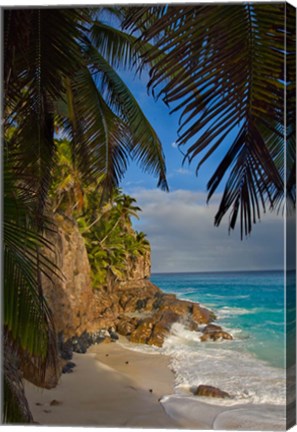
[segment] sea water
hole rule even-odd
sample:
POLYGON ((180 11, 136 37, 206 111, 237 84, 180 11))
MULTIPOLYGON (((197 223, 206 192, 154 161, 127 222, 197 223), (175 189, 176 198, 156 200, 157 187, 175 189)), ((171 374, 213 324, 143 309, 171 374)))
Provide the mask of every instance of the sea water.
POLYGON ((177 393, 186 393, 200 384, 206 384, 218 387, 232 395, 234 399, 221 401, 223 404, 246 403, 259 403, 283 405, 286 399, 285 378, 285 309, 284 277, 283 272, 271 271, 267 272, 245 272, 156 274, 151 277, 152 282, 166 292, 175 293, 178 298, 197 302, 214 312, 217 318, 216 323, 233 335, 233 341, 211 342, 200 342, 200 333, 187 331, 181 324, 174 324, 170 335, 165 342, 163 350, 172 357, 172 367, 176 375, 175 385, 177 393))
POLYGON ((176 294, 178 298, 197 302, 214 312, 217 318, 215 323, 233 335, 233 341, 200 342, 201 332, 191 332, 179 323, 174 324, 162 348, 156 348, 140 345, 133 348, 144 352, 170 354, 172 368, 175 374, 175 397, 193 399, 192 391, 200 384, 215 386, 231 395, 232 399, 204 398, 194 398, 201 401, 218 405, 255 404, 272 405, 276 408, 286 404, 285 357, 285 308, 284 275, 282 271, 261 272, 187 273, 153 274, 150 280, 165 292, 176 294))

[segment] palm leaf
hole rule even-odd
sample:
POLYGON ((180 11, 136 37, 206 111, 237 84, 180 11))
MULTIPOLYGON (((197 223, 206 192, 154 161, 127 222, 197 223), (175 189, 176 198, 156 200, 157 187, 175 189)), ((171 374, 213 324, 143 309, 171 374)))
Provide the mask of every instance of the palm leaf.
POLYGON ((5 72, 5 82, 6 86, 5 103, 6 124, 13 124, 17 126, 9 144, 10 152, 12 148, 21 149, 25 157, 22 161, 22 168, 24 172, 30 170, 33 174, 36 191, 39 197, 39 210, 42 214, 50 182, 50 176, 54 147, 53 137, 54 133, 53 101, 59 98, 64 89, 63 81, 65 76, 71 76, 80 65, 81 59, 79 42, 83 28, 78 22, 87 16, 86 11, 69 10, 37 9, 6 11, 4 18, 6 40, 5 51, 5 57, 7 61, 5 72), (27 25, 25 30, 23 22, 27 25), (18 33, 20 28, 22 33, 18 33), (67 45, 67 50, 63 49, 67 45))
MULTIPOLYGON (((142 63, 142 57, 146 56, 147 52, 155 50, 155 47, 148 43, 146 44, 137 44, 138 39, 134 36, 102 22, 98 20, 93 22, 89 37, 93 47, 97 49, 111 67, 115 68, 140 70, 142 63)), ((163 54, 157 51, 157 57, 163 54)), ((156 60, 151 63, 153 65, 156 60)))
POLYGON ((18 195, 18 185, 11 174, 9 163, 5 163, 4 187, 4 220, 3 243, 4 267, 4 309, 3 322, 6 336, 23 361, 23 366, 34 359, 38 374, 43 378, 45 373, 46 367, 50 364, 55 367, 57 355, 56 350, 56 337, 52 317, 42 293, 38 277, 40 272, 51 279, 53 274, 58 275, 58 270, 44 252, 39 252, 53 249, 52 245, 39 232, 36 224, 35 209, 28 206, 28 202, 22 199, 22 194, 18 195))
MULTIPOLYGON (((260 206, 264 212, 267 201, 272 208, 279 208, 284 197, 284 94, 287 88, 284 73, 284 34, 294 46, 294 28, 293 21, 284 29, 285 4, 243 4, 239 5, 227 5, 169 6, 163 7, 161 13, 158 6, 148 8, 133 8, 126 13, 126 27, 143 32, 140 38, 145 44, 155 38, 157 48, 163 52, 163 56, 150 71, 151 79, 149 85, 152 91, 173 107, 172 111, 180 111, 179 146, 186 145, 185 158, 191 162, 198 157, 197 172, 201 166, 220 146, 228 147, 224 160, 218 167, 208 184, 210 198, 223 180, 225 173, 229 178, 215 222, 217 225, 229 209, 233 208, 229 226, 233 229, 236 218, 234 208, 240 210, 242 232, 249 233, 251 229, 250 216, 254 205, 257 209, 252 220, 254 224, 260 216, 260 206), (245 154, 250 175, 243 175, 239 162, 245 154), (151 26, 147 26, 148 14, 156 17, 151 26), (241 184, 243 191, 234 192, 241 184), (172 79, 172 72, 181 72, 172 79), (231 131, 236 137, 230 141, 231 131), (242 179, 236 183, 234 177, 242 179)), ((287 47, 286 53, 292 65, 294 48, 287 47)), ((289 87, 293 81, 293 67, 288 75, 289 87)), ((293 119, 294 108, 290 102, 289 117, 293 119)), ((289 164, 292 173, 295 155, 289 164)))
POLYGON ((93 180, 100 177, 102 186, 102 177, 109 194, 114 186, 118 184, 127 169, 127 163, 129 148, 129 132, 121 119, 115 115, 106 103, 96 85, 88 69, 85 67, 78 72, 68 91, 72 95, 68 100, 68 104, 69 114, 65 117, 60 116, 72 139, 72 150, 73 158, 76 159, 76 166, 83 174, 86 182, 95 181, 93 180))
POLYGON ((116 72, 103 57, 96 50, 89 46, 88 55, 92 68, 91 70, 98 74, 97 80, 100 84, 100 89, 111 108, 122 118, 125 124, 127 124, 130 131, 131 140, 130 151, 131 156, 139 163, 143 170, 149 173, 159 177, 158 184, 161 188, 167 190, 168 186, 166 180, 166 171, 163 153, 161 143, 154 130, 146 118, 133 95, 116 72))

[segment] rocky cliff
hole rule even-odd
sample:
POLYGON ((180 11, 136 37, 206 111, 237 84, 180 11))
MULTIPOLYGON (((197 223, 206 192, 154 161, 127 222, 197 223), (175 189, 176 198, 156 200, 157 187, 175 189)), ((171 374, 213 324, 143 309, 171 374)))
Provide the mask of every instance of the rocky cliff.
POLYGON ((95 321, 97 316, 96 302, 92 288, 91 281, 91 272, 85 244, 75 222, 68 218, 57 214, 55 218, 56 226, 56 231, 51 235, 50 240, 55 246, 55 253, 51 257, 61 272, 62 278, 54 277, 52 281, 48 279, 44 278, 42 284, 45 297, 53 314, 55 324, 57 333, 63 332, 66 339, 74 335, 78 335, 86 331, 93 331, 96 327, 95 321))
MULTIPOLYGON (((195 331, 201 325, 205 326, 215 319, 213 313, 196 303, 177 299, 174 294, 165 294, 148 280, 150 273, 150 256, 149 252, 128 264, 126 281, 115 282, 110 290, 106 287, 91 287, 90 267, 83 237, 80 233, 75 222, 70 219, 56 215, 57 231, 51 240, 56 244, 56 257, 59 268, 64 276, 62 280, 57 278, 52 282, 44 281, 43 287, 45 296, 52 311, 56 328, 65 358, 69 358, 69 349, 84 352, 90 344, 108 336, 116 338, 116 333, 124 335, 132 342, 162 346, 165 337, 169 334, 172 324, 177 321, 181 322, 190 329, 195 331)), ((219 334, 217 329, 216 338, 224 338, 224 331, 219 334)), ((205 341, 208 335, 214 335, 214 330, 205 333, 205 341)))
POLYGON ((91 279, 91 271, 84 240, 75 222, 71 219, 61 215, 55 215, 56 229, 49 239, 55 246, 55 253, 50 255, 61 272, 62 277, 54 277, 52 281, 46 278, 43 279, 43 291, 53 315, 57 333, 62 332, 65 340, 73 336, 78 336, 85 332, 92 333, 113 326, 120 313, 124 311, 120 301, 121 293, 132 288, 141 289, 147 285, 150 272, 150 256, 149 252, 130 262, 127 271, 127 281, 114 283, 111 293, 106 287, 97 287, 93 290, 91 279))

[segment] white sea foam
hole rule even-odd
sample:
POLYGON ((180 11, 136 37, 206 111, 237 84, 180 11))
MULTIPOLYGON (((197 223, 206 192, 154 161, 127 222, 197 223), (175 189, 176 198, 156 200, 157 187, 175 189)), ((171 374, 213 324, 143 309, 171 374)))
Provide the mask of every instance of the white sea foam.
POLYGON ((273 326, 278 328, 283 327, 284 327, 284 323, 275 322, 270 320, 266 320, 265 322, 267 326, 273 326))
POLYGON ((120 340, 122 341, 118 342, 122 347, 129 350, 143 353, 147 354, 156 355, 164 354, 166 353, 162 352, 162 348, 161 348, 154 346, 143 344, 130 343, 130 342, 124 340, 120 340))
POLYGON ((228 300, 245 299, 250 298, 250 295, 230 295, 232 296, 225 295, 221 295, 209 293, 204 294, 204 296, 215 299, 223 299, 224 301, 228 300))
POLYGON ((230 405, 241 403, 261 403, 280 405, 285 404, 285 375, 283 369, 271 367, 266 363, 257 359, 247 352, 239 352, 241 341, 233 341, 201 343, 199 337, 199 333, 186 330, 181 324, 176 323, 172 327, 171 334, 164 343, 162 352, 171 355, 171 366, 175 373, 175 393, 182 393, 190 395, 191 389, 201 384, 205 384, 218 387, 232 395, 234 399, 213 400, 207 399, 207 403, 212 402, 217 404, 230 405))
POLYGON ((252 309, 248 309, 236 307, 230 307, 224 306, 218 310, 217 315, 219 319, 223 319, 227 317, 229 317, 233 315, 240 315, 255 314, 256 312, 256 310, 252 309))
POLYGON ((196 290, 194 287, 187 287, 189 288, 184 288, 181 290, 179 292, 178 288, 175 292, 176 295, 194 294, 198 293, 197 292, 197 288, 196 290))
POLYGON ((251 354, 244 350, 245 342, 239 337, 240 331, 231 331, 237 338, 233 341, 211 342, 201 342, 200 337, 202 333, 189 331, 181 323, 175 323, 172 327, 170 336, 165 341, 162 348, 154 347, 146 345, 123 343, 125 348, 150 354, 162 354, 169 355, 171 359, 171 367, 175 374, 175 392, 187 398, 192 396, 191 391, 200 384, 215 386, 232 395, 232 399, 217 399, 196 397, 196 400, 205 401, 212 404, 232 406, 238 404, 247 403, 281 405, 285 403, 286 392, 285 387, 285 373, 283 369, 270 366, 263 361, 257 359, 251 354))
MULTIPOLYGON (((162 354, 169 355, 171 359, 171 367, 175 374, 175 393, 186 400, 202 401, 221 406, 234 406, 240 404, 262 404, 278 406, 283 406, 286 400, 285 379, 285 373, 283 369, 270 366, 269 364, 256 358, 246 350, 244 339, 248 338, 248 334, 239 329, 227 329, 234 337, 234 341, 210 342, 201 342, 200 337, 202 333, 189 331, 180 323, 176 323, 172 326, 170 335, 165 341, 162 348, 136 344, 123 343, 123 347, 150 354, 162 354), (198 397, 193 397, 192 390, 201 384, 215 386, 231 395, 233 399, 225 399, 198 397)), ((236 309, 236 313, 245 313, 245 309, 237 308, 225 308, 225 312, 236 309)))

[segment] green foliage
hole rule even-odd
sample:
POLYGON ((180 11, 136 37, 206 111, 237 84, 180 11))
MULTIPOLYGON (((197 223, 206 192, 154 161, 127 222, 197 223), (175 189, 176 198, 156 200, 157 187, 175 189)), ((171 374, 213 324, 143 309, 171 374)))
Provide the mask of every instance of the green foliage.
MULTIPOLYGON (((101 180, 106 197, 123 177, 131 158, 137 161, 142 169, 158 177, 158 186, 167 190, 165 162, 160 140, 126 85, 120 78, 115 68, 121 64, 130 69, 140 62, 140 55, 144 52, 134 49, 135 37, 126 35, 121 31, 103 23, 105 12, 100 8, 94 11, 90 9, 59 9, 41 8, 43 9, 5 10, 4 19, 5 47, 4 89, 5 99, 4 107, 5 127, 16 126, 9 147, 22 148, 24 153, 22 164, 24 169, 33 174, 32 178, 39 197, 40 209, 44 207, 51 180, 50 175, 55 159, 54 133, 56 129, 71 141, 70 149, 74 166, 88 182, 101 180)), ((111 7, 108 13, 118 19, 119 11, 111 7)))
POLYGON ((47 339, 46 334, 43 334, 43 322, 49 315, 39 291, 37 275, 41 268, 46 273, 52 272, 54 268, 50 261, 39 251, 42 246, 51 246, 38 232, 31 203, 27 201, 29 197, 24 195, 22 190, 15 182, 9 168, 5 163, 4 170, 4 230, 3 234, 4 246, 4 298, 5 302, 4 313, 4 325, 16 341, 20 338, 21 342, 21 347, 35 355, 45 355, 44 338, 47 339), (37 319, 40 333, 34 323, 37 319), (13 290, 14 286, 18 286, 18 291, 13 290))
POLYGON ((52 186, 49 194, 54 211, 62 212, 76 219, 80 230, 84 238, 92 271, 93 287, 108 286, 115 281, 123 280, 127 277, 129 268, 138 257, 149 251, 150 247, 144 233, 138 233, 132 229, 131 217, 138 218, 138 214, 141 210, 136 204, 136 199, 122 193, 120 189, 114 189, 112 194, 107 201, 102 199, 103 190, 102 186, 95 183, 84 183, 80 172, 74 168, 70 150, 70 143, 66 140, 56 140, 57 155, 55 167, 52 174, 52 186))
POLYGON ((84 194, 82 188, 83 181, 81 172, 76 168, 73 162, 70 143, 66 140, 56 140, 56 151, 55 160, 56 162, 53 168, 51 187, 49 192, 49 196, 54 213, 58 208, 68 215, 72 215, 75 209, 79 211, 82 209, 84 202, 84 194))
MULTIPOLYGON (((42 382, 46 369, 50 365, 56 367, 56 342, 54 326, 51 313, 42 294, 41 277, 51 278, 53 274, 58 274, 58 270, 47 256, 44 250, 50 250, 54 247, 46 238, 44 233, 52 228, 50 221, 44 216, 42 226, 36 214, 38 207, 35 192, 26 186, 25 178, 16 170, 17 164, 11 154, 9 161, 4 158, 4 212, 3 235, 3 268, 4 272, 3 313, 4 338, 7 344, 16 352, 23 365, 33 359, 39 375, 42 382)), ((14 157, 18 159, 19 154, 14 157)))
MULTIPOLYGON (((125 66, 133 69, 136 50, 120 49, 121 43, 131 47, 136 38, 121 37, 121 31, 106 27, 105 43, 100 42, 101 9, 38 8, 14 9, 6 8, 3 14, 4 42, 3 47, 4 59, 3 82, 4 99, 3 110, 5 174, 4 191, 4 234, 3 238, 4 274, 4 333, 18 354, 22 368, 27 361, 33 361, 36 368, 43 376, 48 363, 53 363, 56 356, 56 337, 53 323, 42 290, 42 277, 50 276, 57 270, 46 256, 52 247, 46 239, 46 230, 51 229, 46 216, 49 197, 55 209, 62 208, 67 215, 79 214, 86 203, 84 186, 95 184, 105 200, 123 177, 130 158, 136 159, 143 169, 157 176, 159 186, 167 190, 165 163, 160 141, 132 95, 112 67, 122 61, 116 57, 125 53, 125 66), (70 143, 56 147, 55 135, 68 137, 70 143), (106 41, 116 48, 107 55, 106 41), (57 158, 61 169, 59 173, 55 169, 57 158), (107 87, 99 86, 102 79, 107 87), (52 175, 56 181, 52 187, 52 175)), ((108 270, 118 278, 121 270, 114 258, 109 260, 108 270)), ((111 7, 110 14, 119 17, 119 10, 111 7)), ((15 412, 12 405, 7 410, 8 417, 15 412)), ((113 244, 111 250, 120 249, 113 244)))
MULTIPOLYGON (((131 224, 131 217, 138 217, 137 212, 141 210, 134 205, 135 200, 127 195, 123 195, 120 190, 115 191, 111 200, 101 209, 89 207, 88 211, 83 216, 78 219, 79 226, 84 237, 92 270, 94 287, 102 285, 107 285, 113 281, 119 280, 123 280, 127 277, 129 268, 138 257, 150 249, 149 245, 143 233, 138 233, 133 230, 131 224)), ((88 201, 95 202, 92 198, 88 201)))

